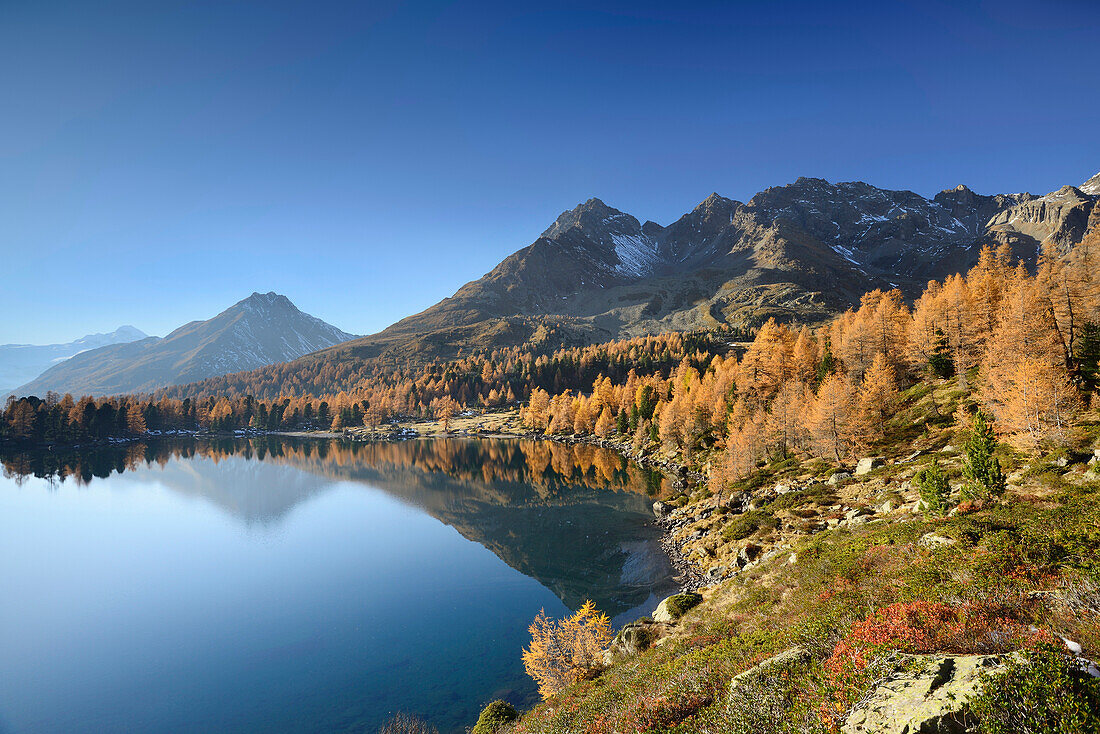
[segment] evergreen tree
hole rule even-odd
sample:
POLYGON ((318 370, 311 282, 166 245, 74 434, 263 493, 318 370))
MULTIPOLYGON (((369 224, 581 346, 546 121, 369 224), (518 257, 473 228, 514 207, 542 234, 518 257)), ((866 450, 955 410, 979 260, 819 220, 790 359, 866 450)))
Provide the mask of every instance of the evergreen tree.
POLYGON ((1006 482, 999 460, 994 455, 997 441, 993 430, 982 411, 977 411, 972 419, 970 428, 964 448, 963 474, 967 481, 963 494, 970 499, 981 499, 998 496, 1005 491, 1006 482))
POLYGON ((926 514, 936 517, 941 517, 946 515, 950 507, 949 497, 950 491, 950 485, 937 460, 933 459, 932 463, 917 473, 915 479, 926 514))

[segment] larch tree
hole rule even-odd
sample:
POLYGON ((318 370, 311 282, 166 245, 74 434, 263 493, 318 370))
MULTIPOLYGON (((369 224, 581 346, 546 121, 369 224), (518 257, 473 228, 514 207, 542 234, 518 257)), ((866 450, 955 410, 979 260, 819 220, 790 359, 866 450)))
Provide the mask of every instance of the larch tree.
POLYGON ((860 416, 865 430, 881 436, 885 429, 885 423, 893 414, 898 392, 894 368, 889 364, 885 355, 878 352, 869 368, 860 387, 858 399, 860 416))
POLYGON ((844 374, 835 373, 826 377, 819 388, 815 401, 805 420, 805 426, 815 446, 818 455, 825 457, 833 457, 838 464, 850 455, 856 444, 858 429, 856 418, 856 406, 855 391, 852 381, 844 374))
POLYGON ((532 639, 530 645, 521 653, 525 670, 536 682, 544 700, 552 697, 602 665, 603 649, 610 643, 612 636, 610 619, 596 610, 593 601, 586 601, 574 615, 560 621, 551 619, 541 610, 529 628, 532 639))
POLYGON ((615 420, 611 412, 610 407, 605 406, 596 422, 594 430, 596 435, 601 438, 605 438, 610 435, 615 428, 615 420))

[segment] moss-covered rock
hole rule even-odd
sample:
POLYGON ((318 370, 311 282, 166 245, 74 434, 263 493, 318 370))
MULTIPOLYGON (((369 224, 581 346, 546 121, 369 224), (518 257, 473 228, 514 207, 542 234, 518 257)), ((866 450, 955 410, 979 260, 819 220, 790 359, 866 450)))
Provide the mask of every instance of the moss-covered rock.
POLYGON ((702 596, 693 592, 687 592, 668 597, 659 604, 653 615, 653 621, 663 623, 673 623, 681 617, 689 610, 702 602, 702 596))

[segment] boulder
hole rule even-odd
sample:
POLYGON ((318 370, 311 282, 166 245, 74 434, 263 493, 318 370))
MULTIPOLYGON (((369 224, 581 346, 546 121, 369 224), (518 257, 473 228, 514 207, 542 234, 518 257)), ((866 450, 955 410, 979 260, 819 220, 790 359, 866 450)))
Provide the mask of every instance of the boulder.
POLYGON ((664 632, 664 626, 643 619, 626 625, 617 634, 604 654, 604 665, 610 665, 635 655, 649 648, 664 632))
POLYGON ((957 542, 955 539, 940 535, 930 531, 919 539, 918 544, 925 548, 932 549, 953 545, 957 542))
POLYGON ((832 474, 827 481, 826 484, 830 486, 835 486, 850 478, 852 476, 848 472, 838 471, 832 474))
POLYGON ((801 646, 796 646, 763 661, 734 677, 730 682, 729 705, 736 705, 739 693, 759 682, 766 677, 780 674, 792 668, 807 663, 812 658, 809 650, 801 646))
POLYGON ((849 509, 845 514, 845 519, 849 521, 853 520, 856 518, 868 515, 873 513, 869 509, 862 507, 849 509))
POLYGON ((866 475, 875 469, 884 465, 885 461, 884 457, 865 457, 858 461, 854 472, 856 476, 866 475))
POLYGON ((652 506, 652 509, 656 517, 661 517, 669 512, 670 508, 667 504, 661 501, 655 501, 652 506))
POLYGON ((758 545, 750 543, 741 548, 736 558, 737 565, 743 568, 754 560, 759 556, 761 549, 758 545))
POLYGON ((674 623, 690 609, 702 602, 702 596, 693 592, 685 592, 668 597, 660 602, 652 616, 654 622, 667 623, 674 623))
POLYGON ((939 734, 963 734, 974 730, 977 723, 969 711, 968 703, 980 690, 985 675, 1004 669, 1010 657, 1005 655, 904 655, 890 675, 867 695, 851 712, 841 729, 844 734, 914 734, 918 732, 935 732, 939 734))

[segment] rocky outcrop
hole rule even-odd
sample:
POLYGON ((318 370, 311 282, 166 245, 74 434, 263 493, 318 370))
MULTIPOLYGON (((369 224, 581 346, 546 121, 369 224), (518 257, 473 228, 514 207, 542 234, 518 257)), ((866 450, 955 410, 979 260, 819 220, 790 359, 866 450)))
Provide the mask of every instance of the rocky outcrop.
POLYGON ((666 625, 644 619, 626 625, 619 631, 608 648, 604 653, 604 665, 610 665, 636 655, 652 646, 666 632, 666 625))
POLYGON ((812 656, 809 650, 801 646, 796 646, 763 661, 734 677, 730 682, 729 701, 730 705, 736 705, 739 697, 739 693, 769 677, 774 676, 809 662, 812 656))
POLYGON ((1055 245, 1063 252, 1080 240, 1088 229, 1089 219, 1097 202, 1097 197, 1072 186, 1065 186, 1055 192, 1023 202, 1002 211, 990 219, 986 227, 990 239, 1013 246, 1019 255, 1022 248, 1034 249, 1048 243, 1055 245))
POLYGON ((962 734, 973 730, 975 722, 967 704, 980 690, 984 676, 1005 668, 1010 656, 1003 655, 907 655, 901 657, 894 671, 867 696, 849 715, 841 730, 846 734, 962 734))
POLYGON ((653 621, 661 623, 674 623, 679 619, 689 610, 702 602, 702 595, 692 592, 688 592, 670 596, 660 602, 653 615, 653 621))

